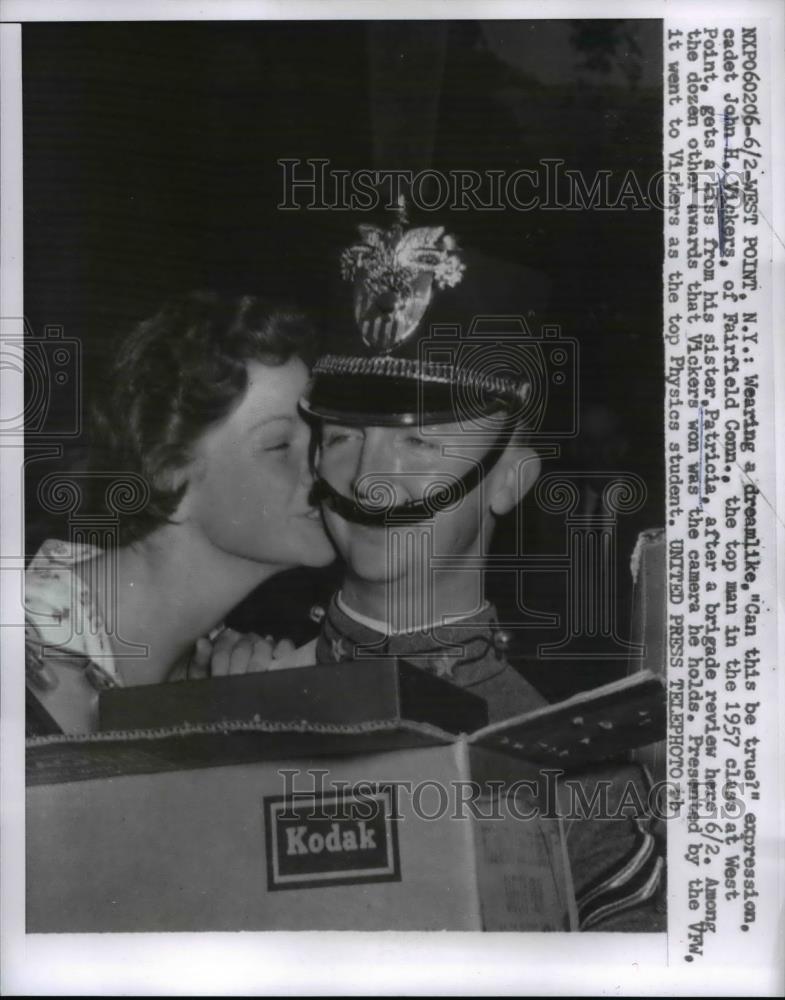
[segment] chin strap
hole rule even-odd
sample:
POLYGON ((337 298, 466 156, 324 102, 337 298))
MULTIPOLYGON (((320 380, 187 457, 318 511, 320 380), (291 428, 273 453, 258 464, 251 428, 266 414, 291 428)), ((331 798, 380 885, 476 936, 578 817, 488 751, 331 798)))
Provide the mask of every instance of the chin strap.
POLYGON ((355 492, 355 499, 343 495, 322 477, 316 477, 311 498, 313 503, 324 503, 345 520, 368 526, 387 526, 393 524, 408 524, 432 519, 434 515, 453 506, 470 493, 482 482, 496 465, 510 442, 517 420, 511 419, 505 423, 497 439, 480 461, 475 464, 461 477, 431 489, 421 500, 407 502, 400 505, 381 506, 377 503, 363 503, 355 492))

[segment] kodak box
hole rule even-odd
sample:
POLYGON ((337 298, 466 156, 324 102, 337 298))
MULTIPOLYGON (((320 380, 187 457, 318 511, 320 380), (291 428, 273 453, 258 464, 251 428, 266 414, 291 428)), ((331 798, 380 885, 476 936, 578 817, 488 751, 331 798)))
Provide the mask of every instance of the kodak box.
POLYGON ((398 716, 349 722, 246 719, 183 723, 172 727, 33 737, 27 745, 27 916, 29 932, 308 930, 567 930, 576 927, 575 904, 561 823, 539 808, 521 781, 534 783, 543 767, 577 768, 662 739, 665 709, 663 682, 646 670, 634 676, 517 717, 462 734, 398 716), (494 783, 497 790, 518 786, 513 808, 487 795, 494 783))
MULTIPOLYGON (((516 818, 484 798, 475 798, 473 810, 460 804, 473 796, 468 781, 481 781, 492 774, 508 782, 520 771, 520 762, 468 743, 463 737, 436 746, 414 746, 385 752, 271 760, 91 778, 85 764, 90 737, 83 744, 79 780, 51 780, 27 788, 27 932, 338 930, 468 930, 563 931, 576 926, 575 906, 561 825, 557 819, 516 818)), ((93 744, 101 774, 100 742, 93 744)))

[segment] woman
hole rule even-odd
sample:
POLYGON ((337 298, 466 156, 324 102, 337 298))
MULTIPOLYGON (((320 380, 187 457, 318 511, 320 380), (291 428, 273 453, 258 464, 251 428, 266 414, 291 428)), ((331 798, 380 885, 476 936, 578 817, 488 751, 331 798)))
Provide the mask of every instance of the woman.
MULTIPOLYGON (((45 542, 26 573, 28 702, 34 731, 89 731, 96 728, 97 691, 110 686, 159 683, 183 672, 198 638, 211 631, 246 594, 275 573, 297 565, 324 566, 335 558, 317 510, 309 503, 308 428, 297 412, 316 347, 311 328, 300 313, 275 308, 253 297, 224 298, 208 293, 193 293, 168 303, 159 313, 137 326, 120 348, 96 415, 92 464, 105 486, 107 472, 142 486, 143 503, 120 520, 118 546, 106 549, 60 541, 45 542)), ((257 637, 227 635, 214 650, 203 640, 196 653, 203 666, 212 655, 214 671, 262 668, 270 657, 269 645, 257 637)))

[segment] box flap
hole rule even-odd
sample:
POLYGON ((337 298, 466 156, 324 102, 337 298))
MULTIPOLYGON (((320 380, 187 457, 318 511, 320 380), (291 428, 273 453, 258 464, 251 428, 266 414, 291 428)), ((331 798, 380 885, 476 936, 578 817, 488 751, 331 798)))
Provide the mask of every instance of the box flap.
POLYGON ((428 724, 453 732, 474 731, 488 722, 488 711, 483 699, 396 657, 345 661, 327 667, 320 665, 173 683, 115 688, 100 693, 100 731, 125 731, 238 721, 322 724, 346 726, 361 724, 368 720, 405 720, 428 724))
POLYGON ((32 737, 26 744, 27 783, 31 785, 52 784, 131 774, 140 774, 290 758, 365 754, 417 746, 433 746, 454 743, 457 737, 429 724, 394 719, 372 721, 351 725, 258 721, 243 721, 182 725, 168 728, 32 737))
MULTIPOLYGON (((462 738, 432 724, 395 717, 345 724, 257 719, 183 724, 149 729, 131 729, 84 734, 63 734, 35 737, 27 741, 27 782, 31 785, 87 780, 94 778, 280 759, 376 753, 414 746, 433 746, 454 743, 462 738)), ((479 729, 466 738, 470 744, 536 765, 555 765, 567 770, 602 760, 661 739, 665 735, 666 701, 664 682, 645 671, 625 679, 575 696, 571 699, 479 729)))
POLYGON ((568 700, 493 724, 478 730, 469 737, 470 743, 496 750, 540 764, 551 764, 565 769, 580 766, 610 758, 631 749, 649 744, 663 738, 666 731, 666 691, 663 681, 647 670, 629 677, 576 695, 568 700))

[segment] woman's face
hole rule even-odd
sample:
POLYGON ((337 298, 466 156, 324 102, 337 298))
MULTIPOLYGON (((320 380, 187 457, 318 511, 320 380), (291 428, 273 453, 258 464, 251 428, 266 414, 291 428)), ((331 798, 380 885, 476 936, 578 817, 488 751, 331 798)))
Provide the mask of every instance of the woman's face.
POLYGON ((326 535, 318 509, 311 506, 308 499, 312 481, 308 465, 310 429, 298 414, 298 402, 310 377, 303 361, 293 358, 281 365, 269 366, 259 362, 248 362, 248 385, 242 400, 226 418, 209 428, 195 446, 193 463, 188 471, 189 486, 180 512, 213 546, 232 555, 280 567, 328 565, 336 555, 326 535))

